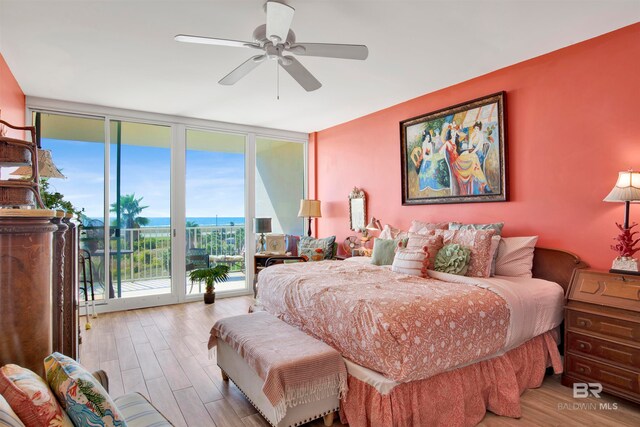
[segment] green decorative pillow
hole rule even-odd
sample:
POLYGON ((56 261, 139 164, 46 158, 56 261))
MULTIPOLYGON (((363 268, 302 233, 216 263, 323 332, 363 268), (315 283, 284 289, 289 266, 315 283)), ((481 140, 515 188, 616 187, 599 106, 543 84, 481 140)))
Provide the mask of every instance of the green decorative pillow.
POLYGON ((111 398, 97 380, 86 370, 74 360, 56 352, 44 359, 47 383, 75 426, 92 426, 127 427, 124 418, 111 398))
POLYGON ((374 244, 371 263, 378 266, 387 265, 392 265, 395 257, 395 252, 398 246, 398 242, 394 239, 388 239, 374 238, 374 244))
POLYGON ((324 259, 331 259, 333 255, 334 246, 335 240, 335 236, 331 236, 326 238, 318 239, 307 236, 303 236, 300 238, 299 247, 298 253, 301 257, 305 249, 314 249, 319 248, 323 250, 324 255, 324 259))
POLYGON ((435 259, 435 270, 441 272, 452 274, 460 275, 464 276, 466 274, 469 264, 471 252, 469 249, 458 244, 449 244, 443 247, 438 252, 435 259))

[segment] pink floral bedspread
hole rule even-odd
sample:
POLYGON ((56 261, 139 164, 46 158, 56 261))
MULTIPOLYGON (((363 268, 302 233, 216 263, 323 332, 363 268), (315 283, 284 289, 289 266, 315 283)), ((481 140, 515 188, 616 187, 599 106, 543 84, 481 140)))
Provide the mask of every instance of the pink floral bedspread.
POLYGON ((405 382, 427 378, 486 357, 500 350, 505 344, 510 315, 506 301, 492 291, 476 286, 402 275, 377 266, 335 261, 275 265, 264 270, 259 274, 258 289, 258 301, 266 310, 338 350, 345 358, 376 371, 397 382, 405 382))

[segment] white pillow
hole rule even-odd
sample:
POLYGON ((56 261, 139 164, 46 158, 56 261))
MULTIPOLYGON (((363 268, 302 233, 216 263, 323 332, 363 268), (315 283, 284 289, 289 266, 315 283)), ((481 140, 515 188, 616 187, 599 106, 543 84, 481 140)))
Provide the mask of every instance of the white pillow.
POLYGON ((420 250, 401 248, 399 248, 396 252, 392 266, 392 271, 399 273, 421 277, 426 277, 427 273, 426 272, 428 260, 424 251, 420 250))
POLYGON ((408 233, 400 229, 395 228, 388 224, 386 224, 380 234, 378 238, 385 239, 403 239, 408 237, 408 233))
POLYGON ((498 250, 501 239, 501 235, 493 235, 492 238, 490 250, 492 262, 491 267, 490 275, 491 277, 495 276, 496 264, 497 262, 498 250))
POLYGON ((521 277, 532 277, 532 270, 534 250, 539 236, 533 236, 529 237, 502 237, 498 249, 498 254, 496 264, 495 274, 500 276, 521 277))

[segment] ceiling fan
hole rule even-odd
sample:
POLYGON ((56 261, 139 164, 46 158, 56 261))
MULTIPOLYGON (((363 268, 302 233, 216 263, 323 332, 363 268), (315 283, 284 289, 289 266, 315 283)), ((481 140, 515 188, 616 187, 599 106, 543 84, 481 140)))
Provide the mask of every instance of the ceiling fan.
POLYGON ((181 42, 217 45, 255 49, 264 52, 250 58, 219 81, 222 85, 233 85, 257 67, 268 59, 277 60, 278 64, 286 71, 307 91, 313 91, 319 89, 322 85, 295 57, 285 54, 290 53, 301 56, 309 56, 364 60, 368 55, 368 48, 364 45, 309 43, 296 43, 295 34, 290 28, 295 9, 283 3, 274 0, 270 0, 265 3, 266 23, 257 27, 253 33, 253 42, 241 41, 181 34, 175 36, 175 40, 181 42))

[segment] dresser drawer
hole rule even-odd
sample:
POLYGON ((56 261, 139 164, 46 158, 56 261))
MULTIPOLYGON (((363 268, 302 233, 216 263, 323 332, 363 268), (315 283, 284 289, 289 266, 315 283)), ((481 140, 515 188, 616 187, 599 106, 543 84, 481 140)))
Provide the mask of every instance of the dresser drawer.
POLYGON ((567 350, 571 352, 578 353, 601 359, 625 366, 632 370, 640 370, 640 349, 614 342, 607 341, 573 332, 567 332, 567 350))
POLYGON ((598 333, 611 338, 619 338, 633 342, 640 342, 640 323, 633 322, 584 312, 567 309, 565 319, 568 330, 581 330, 587 332, 598 333))
POLYGON ((587 270, 582 270, 577 272, 569 294, 569 300, 581 301, 610 307, 614 307, 637 312, 640 311, 640 276, 606 273, 587 270))
POLYGON ((640 393, 640 375, 639 373, 611 366, 607 364, 598 362, 572 354, 566 356, 566 366, 567 374, 584 379, 590 382, 598 382, 602 383, 606 390, 607 385, 629 392, 636 394, 640 393))

